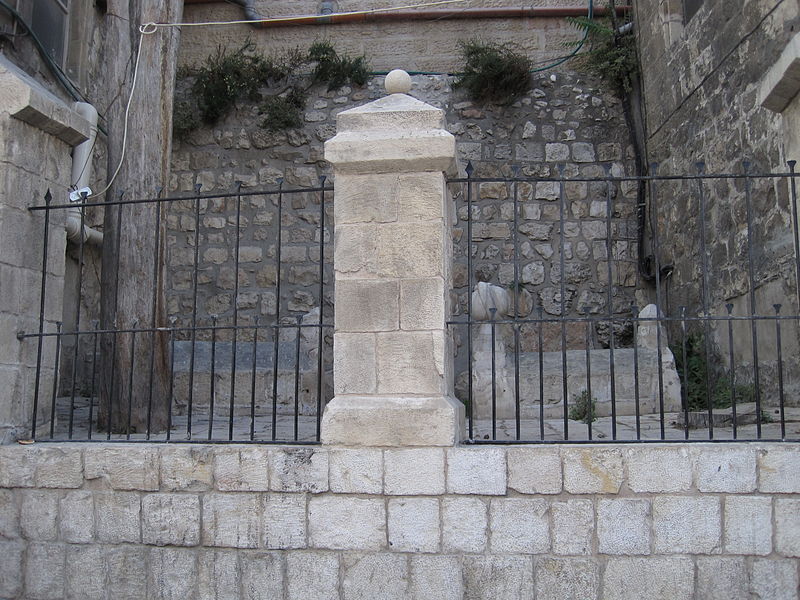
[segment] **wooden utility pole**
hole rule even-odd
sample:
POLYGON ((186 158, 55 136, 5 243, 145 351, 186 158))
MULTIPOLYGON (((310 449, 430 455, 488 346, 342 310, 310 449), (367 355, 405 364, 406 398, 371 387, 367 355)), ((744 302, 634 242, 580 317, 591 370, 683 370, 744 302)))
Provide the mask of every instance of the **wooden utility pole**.
MULTIPOLYGON (((141 35, 139 25, 150 22, 179 22, 182 14, 182 0, 110 0, 106 17, 105 75, 107 94, 107 133, 108 177, 114 175, 124 151, 124 159, 116 179, 105 195, 106 202, 128 199, 152 198, 168 183, 171 146, 172 107, 179 36, 177 28, 160 28, 153 34, 141 35), (123 146, 126 112, 139 45, 142 44, 135 90, 128 114, 127 137, 123 146)), ((156 203, 109 205, 105 208, 101 291, 101 328, 119 330, 166 326, 164 286, 165 226, 164 207, 156 203)), ((138 332, 101 335, 101 394, 97 428, 118 433, 166 430, 169 374, 168 337, 165 333, 138 332)))

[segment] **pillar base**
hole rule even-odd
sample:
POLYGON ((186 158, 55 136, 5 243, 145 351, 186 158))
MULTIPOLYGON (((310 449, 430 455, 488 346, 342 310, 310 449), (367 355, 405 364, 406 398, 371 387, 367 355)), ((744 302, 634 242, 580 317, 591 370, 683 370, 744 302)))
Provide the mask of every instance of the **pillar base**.
POLYGON ((453 397, 429 397, 337 396, 327 405, 322 420, 320 441, 324 444, 354 446, 453 446, 461 440, 464 428, 464 405, 453 397))

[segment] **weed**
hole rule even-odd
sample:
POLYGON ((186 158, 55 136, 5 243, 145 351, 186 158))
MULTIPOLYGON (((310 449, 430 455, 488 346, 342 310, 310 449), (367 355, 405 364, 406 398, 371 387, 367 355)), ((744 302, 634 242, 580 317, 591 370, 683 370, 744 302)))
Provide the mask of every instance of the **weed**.
MULTIPOLYGON (((609 21, 600 21, 583 17, 567 17, 568 22, 588 35, 589 50, 579 55, 578 63, 610 84, 618 94, 622 95, 631 91, 631 78, 638 70, 638 62, 636 57, 635 40, 634 35, 621 35, 617 33, 609 21)), ((574 46, 581 43, 580 41, 566 43, 567 46, 574 46)))
POLYGON ((596 398, 590 398, 588 390, 583 390, 581 393, 573 395, 568 415, 570 419, 582 422, 588 424, 596 420, 596 398))
POLYGON ((351 57, 347 55, 338 55, 329 41, 317 41, 310 47, 307 58, 309 62, 316 63, 311 76, 314 83, 322 83, 327 84, 327 90, 331 91, 339 88, 348 83, 360 86, 366 85, 369 75, 368 64, 365 56, 351 57))
POLYGON ((259 107, 259 114, 266 115, 260 124, 263 129, 275 131, 301 127, 303 122, 302 115, 307 97, 307 93, 303 89, 293 86, 285 94, 266 97, 259 107))
POLYGON ((527 57, 513 51, 509 46, 492 43, 485 43, 478 40, 460 42, 461 53, 465 63, 464 69, 454 84, 456 88, 464 88, 470 98, 478 102, 488 102, 500 105, 507 105, 512 103, 529 89, 531 62, 527 57))

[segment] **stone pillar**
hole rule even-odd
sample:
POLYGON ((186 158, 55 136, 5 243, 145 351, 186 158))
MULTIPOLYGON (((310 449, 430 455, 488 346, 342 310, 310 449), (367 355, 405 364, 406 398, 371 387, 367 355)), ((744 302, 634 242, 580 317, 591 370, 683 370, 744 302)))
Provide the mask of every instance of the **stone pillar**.
POLYGON ((453 395, 453 356, 450 332, 445 323, 450 314, 449 300, 452 261, 451 208, 443 172, 455 169, 455 138, 444 129, 444 112, 407 95, 411 79, 401 70, 387 76, 387 96, 369 104, 340 113, 337 119, 338 134, 325 144, 325 156, 335 167, 335 207, 334 260, 335 282, 334 399, 328 404, 322 422, 322 443, 369 446, 409 446, 452 445, 461 439, 465 408, 453 395))

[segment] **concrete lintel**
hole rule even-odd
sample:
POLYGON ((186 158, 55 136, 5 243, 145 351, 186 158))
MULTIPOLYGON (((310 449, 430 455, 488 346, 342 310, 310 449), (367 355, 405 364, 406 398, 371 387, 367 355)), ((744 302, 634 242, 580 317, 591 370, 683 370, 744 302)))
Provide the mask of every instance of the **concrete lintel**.
POLYGON ((451 397, 336 396, 327 406, 322 421, 322 443, 329 445, 400 447, 416 446, 452 446, 460 441, 464 427, 464 406, 460 401, 451 397))
POLYGON ((800 90, 800 33, 797 33, 788 43, 779 57, 763 77, 761 86, 759 90, 759 102, 764 108, 779 113, 784 110, 800 90))
POLYGON ((74 110, 6 58, 0 55, 0 112, 7 112, 12 116, 58 138, 71 146, 75 146, 89 139, 91 125, 74 110))

